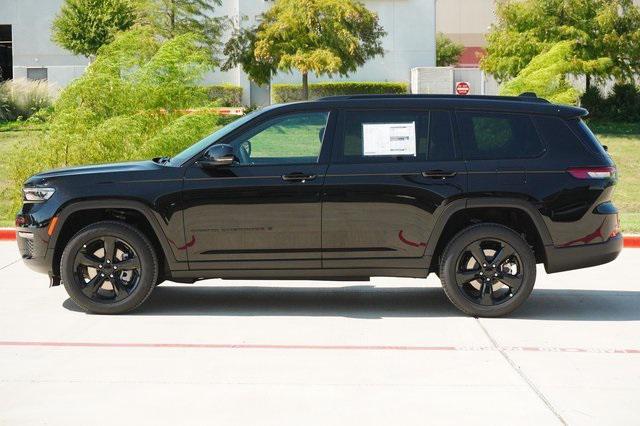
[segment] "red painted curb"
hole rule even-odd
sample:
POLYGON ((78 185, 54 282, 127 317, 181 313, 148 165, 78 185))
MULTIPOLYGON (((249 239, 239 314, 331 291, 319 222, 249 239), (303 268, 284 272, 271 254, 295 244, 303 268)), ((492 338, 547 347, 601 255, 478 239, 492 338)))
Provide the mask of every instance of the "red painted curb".
POLYGON ((624 236, 624 247, 629 248, 640 248, 640 236, 634 235, 632 236, 624 236))
POLYGON ((16 232, 15 228, 0 228, 0 240, 15 240, 16 238, 16 232))
MULTIPOLYGON (((624 237, 624 247, 629 248, 640 248, 640 235, 629 235, 624 237)), ((0 240, 16 240, 16 232, 15 228, 0 228, 0 240)))

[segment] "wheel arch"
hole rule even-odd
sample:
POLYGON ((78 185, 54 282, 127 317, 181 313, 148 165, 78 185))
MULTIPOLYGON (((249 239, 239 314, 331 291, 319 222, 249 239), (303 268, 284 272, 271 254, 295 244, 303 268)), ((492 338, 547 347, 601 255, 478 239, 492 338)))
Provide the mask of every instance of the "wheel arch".
POLYGON ((515 198, 489 197, 480 197, 456 200, 446 205, 437 217, 427 245, 426 255, 429 260, 429 271, 437 271, 441 255, 448 242, 461 230, 476 223, 488 222, 502 224, 526 235, 526 239, 533 248, 538 263, 547 263, 546 247, 553 245, 553 241, 540 213, 530 201, 515 198))
POLYGON ((160 274, 169 275, 171 270, 175 268, 176 260, 170 247, 168 238, 149 207, 139 201, 112 199, 81 201, 73 202, 63 207, 57 214, 58 224, 49 241, 49 247, 53 248, 52 265, 53 276, 59 276, 60 260, 66 243, 82 228, 97 221, 106 220, 117 220, 134 225, 138 228, 149 238, 155 249, 160 263, 160 274))

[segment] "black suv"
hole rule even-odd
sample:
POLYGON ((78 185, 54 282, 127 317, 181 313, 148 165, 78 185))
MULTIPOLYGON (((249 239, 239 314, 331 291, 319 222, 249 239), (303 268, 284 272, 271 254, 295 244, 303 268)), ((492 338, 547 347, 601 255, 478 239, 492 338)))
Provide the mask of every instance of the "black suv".
POLYGON ((161 281, 191 282, 205 278, 367 280, 373 276, 426 278, 430 271, 438 274, 450 302, 467 314, 496 317, 510 312, 523 303, 534 287, 537 263, 543 263, 548 273, 597 265, 614 260, 623 247, 617 212, 611 200, 616 177, 615 164, 582 120, 585 109, 551 104, 535 96, 497 97, 405 95, 381 96, 333 96, 315 101, 273 106, 245 115, 174 157, 129 163, 70 168, 37 174, 24 183, 24 204, 16 220, 19 249, 27 265, 50 276, 52 286, 62 282, 71 298, 80 306, 94 313, 122 313, 139 307, 161 281))

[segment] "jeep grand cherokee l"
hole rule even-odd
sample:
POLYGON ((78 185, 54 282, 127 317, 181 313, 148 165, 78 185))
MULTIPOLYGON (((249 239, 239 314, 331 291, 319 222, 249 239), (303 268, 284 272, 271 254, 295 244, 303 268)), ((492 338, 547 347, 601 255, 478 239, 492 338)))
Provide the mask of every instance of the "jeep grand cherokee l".
POLYGON ((123 313, 141 306, 161 280, 188 282, 207 278, 364 280, 374 276, 425 278, 431 272, 438 274, 449 300, 465 314, 498 317, 519 307, 533 290, 538 262, 550 273, 602 264, 614 260, 623 247, 617 212, 610 198, 617 178, 614 163, 582 120, 587 110, 551 104, 534 96, 502 97, 395 95, 391 96, 344 96, 268 107, 240 118, 175 156, 147 161, 59 169, 32 176, 24 185, 24 203, 16 219, 18 243, 24 262, 34 269, 49 275, 53 286, 62 282, 73 301, 92 313, 123 313))

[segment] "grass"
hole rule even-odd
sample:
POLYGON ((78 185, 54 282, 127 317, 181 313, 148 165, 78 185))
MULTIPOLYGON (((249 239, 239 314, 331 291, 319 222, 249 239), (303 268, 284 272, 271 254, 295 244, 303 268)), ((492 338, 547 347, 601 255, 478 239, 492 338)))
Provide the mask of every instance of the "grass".
POLYGON ((9 122, 7 123, 0 123, 0 227, 4 227, 13 226, 14 222, 13 217, 15 212, 11 211, 10 203, 5 193, 9 190, 8 183, 8 170, 6 160, 11 152, 19 144, 27 144, 37 140, 43 133, 43 126, 36 124, 29 124, 22 122, 9 122))
POLYGON ((597 135, 602 144, 606 145, 611 156, 616 164, 619 176, 619 180, 614 193, 614 201, 620 212, 621 225, 623 232, 632 233, 640 233, 640 123, 589 123, 590 127, 597 135))
MULTIPOLYGON (((640 233, 640 123, 588 123, 602 143, 608 146, 609 152, 617 164, 619 176, 619 181, 614 193, 614 201, 620 212, 622 231, 628 233, 640 233)), ((4 193, 7 189, 7 168, 5 160, 7 156, 17 144, 29 143, 42 136, 44 127, 37 124, 17 123, 0 123, 0 193, 4 193)), ((317 138, 317 131, 310 131, 296 133, 296 140, 307 142, 301 144, 301 151, 298 155, 307 155, 315 150, 317 138)), ((273 141, 261 141, 268 142, 264 144, 255 143, 253 155, 268 157, 274 155, 273 151, 277 149, 276 135, 268 135, 273 141)), ((4 196, 0 198, 0 226, 12 226, 14 213, 10 211, 9 201, 4 196)))

